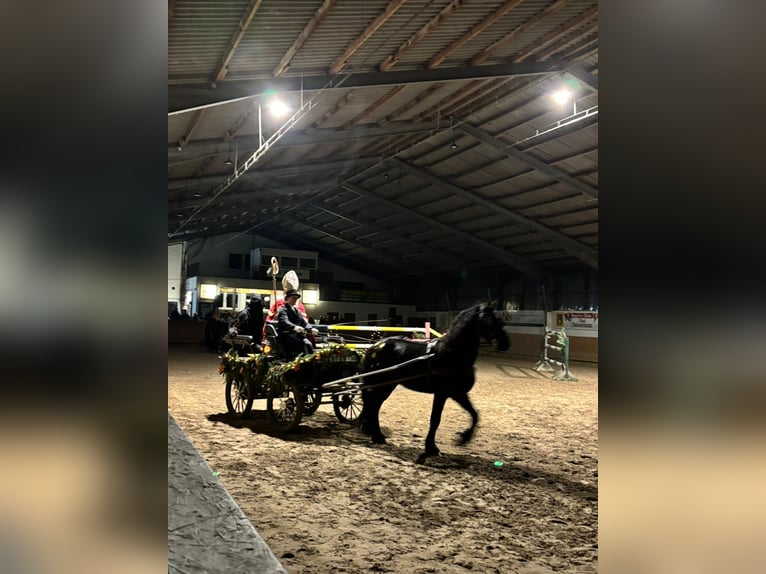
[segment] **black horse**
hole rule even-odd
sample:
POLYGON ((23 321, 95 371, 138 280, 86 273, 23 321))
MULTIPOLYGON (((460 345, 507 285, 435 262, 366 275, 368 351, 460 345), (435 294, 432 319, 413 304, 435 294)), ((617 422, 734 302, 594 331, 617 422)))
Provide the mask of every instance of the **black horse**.
POLYGON ((399 383, 414 391, 434 394, 429 430, 425 443, 425 451, 416 462, 421 463, 429 457, 440 454, 435 442, 435 437, 447 397, 452 398, 471 415, 472 421, 471 427, 460 434, 459 444, 464 444, 471 440, 479 416, 470 401, 468 394, 475 382, 474 365, 478 355, 480 338, 496 342, 499 351, 505 351, 510 347, 510 342, 502 327, 502 322, 496 318, 492 304, 480 304, 462 311, 458 314, 445 335, 430 343, 411 341, 398 337, 383 338, 367 350, 362 363, 361 373, 402 365, 385 372, 363 377, 363 411, 361 417, 362 431, 371 436, 374 443, 385 443, 385 437, 380 429, 379 412, 382 405, 399 383))

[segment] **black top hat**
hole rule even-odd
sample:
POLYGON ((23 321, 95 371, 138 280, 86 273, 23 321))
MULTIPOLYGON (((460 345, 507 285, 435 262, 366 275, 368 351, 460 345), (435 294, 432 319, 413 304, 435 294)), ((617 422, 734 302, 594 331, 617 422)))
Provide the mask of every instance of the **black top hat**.
POLYGON ((297 290, 293 289, 288 289, 283 297, 286 299, 290 297, 295 296, 299 298, 301 297, 300 293, 297 290))

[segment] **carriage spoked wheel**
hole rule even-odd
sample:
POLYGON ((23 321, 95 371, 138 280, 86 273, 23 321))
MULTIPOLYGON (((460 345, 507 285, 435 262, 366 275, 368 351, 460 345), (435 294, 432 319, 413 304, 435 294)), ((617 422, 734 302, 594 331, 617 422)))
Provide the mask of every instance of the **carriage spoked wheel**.
POLYGON ((337 418, 344 423, 355 425, 358 423, 361 416, 363 404, 362 392, 358 390, 352 390, 333 395, 333 408, 337 418))
POLYGON ((253 405, 253 397, 250 396, 249 387, 246 381, 240 379, 236 379, 231 372, 226 375, 225 397, 228 413, 244 417, 249 416, 253 405))
POLYGON ((307 388, 303 387, 304 402, 303 407, 303 415, 307 416, 313 414, 319 407, 321 403, 322 393, 321 389, 307 388))
POLYGON ((291 432, 298 428, 304 409, 304 397, 296 381, 284 380, 280 383, 270 385, 267 394, 267 411, 274 421, 286 432, 291 432))

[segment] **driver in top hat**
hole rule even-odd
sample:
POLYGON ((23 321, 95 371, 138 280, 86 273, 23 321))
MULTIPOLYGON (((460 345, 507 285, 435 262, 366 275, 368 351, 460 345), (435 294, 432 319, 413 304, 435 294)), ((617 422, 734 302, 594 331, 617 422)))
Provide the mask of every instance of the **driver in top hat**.
POLYGON ((308 323, 303 317, 296 307, 296 304, 301 295, 296 289, 288 289, 284 296, 284 305, 280 307, 277 313, 277 328, 280 339, 287 353, 292 354, 298 354, 302 353, 309 354, 313 354, 313 346, 306 335, 311 326, 308 323))

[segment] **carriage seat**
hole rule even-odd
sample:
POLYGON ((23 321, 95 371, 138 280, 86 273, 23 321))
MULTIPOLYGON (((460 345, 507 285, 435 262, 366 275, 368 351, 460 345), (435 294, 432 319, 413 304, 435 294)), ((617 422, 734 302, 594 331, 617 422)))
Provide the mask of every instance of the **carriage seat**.
POLYGON ((253 336, 237 334, 237 335, 228 334, 222 338, 223 342, 228 344, 233 348, 237 349, 242 357, 242 353, 249 354, 261 353, 261 347, 259 342, 254 341, 253 336))
POLYGON ((266 319, 264 328, 266 340, 271 347, 273 353, 278 356, 284 357, 288 356, 278 335, 277 325, 277 321, 267 320, 266 319))
POLYGON ((268 320, 265 323, 265 331, 266 339, 271 346, 275 354, 289 361, 294 359, 301 353, 292 352, 288 352, 285 348, 279 336, 277 327, 278 321, 268 320))

